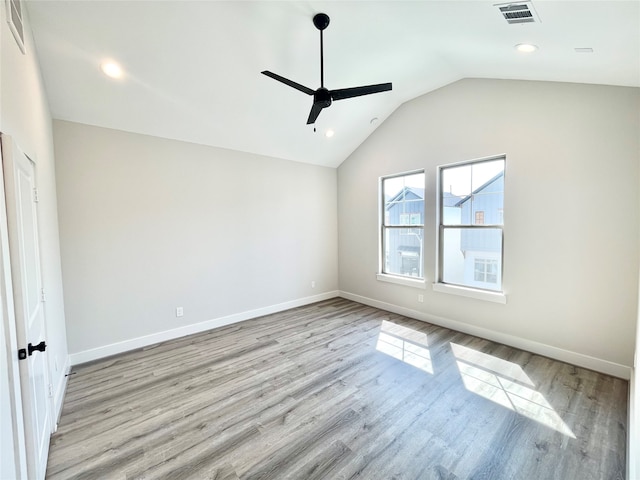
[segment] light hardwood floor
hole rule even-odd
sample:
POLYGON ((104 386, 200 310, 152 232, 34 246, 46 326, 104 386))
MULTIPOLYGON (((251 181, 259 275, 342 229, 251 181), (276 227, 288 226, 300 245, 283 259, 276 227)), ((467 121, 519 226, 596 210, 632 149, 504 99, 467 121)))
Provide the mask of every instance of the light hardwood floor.
POLYGON ((565 480, 624 479, 628 382, 342 299, 334 299, 218 329, 75 368, 69 382, 58 432, 52 438, 47 475, 50 479, 302 479, 560 479, 565 480))

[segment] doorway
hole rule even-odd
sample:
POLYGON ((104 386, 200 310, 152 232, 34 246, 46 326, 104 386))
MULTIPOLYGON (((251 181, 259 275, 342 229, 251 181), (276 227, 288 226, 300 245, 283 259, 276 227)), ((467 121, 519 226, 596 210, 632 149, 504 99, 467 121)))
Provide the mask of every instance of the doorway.
POLYGON ((50 436, 52 429, 52 405, 49 375, 49 361, 46 349, 47 338, 40 259, 40 247, 38 229, 36 166, 15 143, 10 136, 0 134, 2 157, 3 189, 2 228, 2 259, 5 284, 2 292, 8 308, 3 308, 3 332, 10 332, 5 343, 8 353, 9 372, 15 372, 17 366, 19 379, 9 378, 9 394, 13 388, 13 398, 22 400, 13 402, 11 415, 14 426, 14 446, 17 450, 14 461, 17 476, 25 464, 28 478, 41 479, 45 476, 50 436), (15 330, 11 330, 11 322, 15 322, 15 330))

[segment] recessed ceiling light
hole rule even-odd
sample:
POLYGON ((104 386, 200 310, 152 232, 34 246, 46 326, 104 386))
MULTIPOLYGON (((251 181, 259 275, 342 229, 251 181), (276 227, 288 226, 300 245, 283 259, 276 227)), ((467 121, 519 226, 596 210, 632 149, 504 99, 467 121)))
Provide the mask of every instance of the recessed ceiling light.
POLYGON ((593 53, 593 48, 589 47, 577 47, 573 50, 577 53, 593 53))
POLYGON ((102 63, 101 68, 104 74, 112 78, 121 78, 123 74, 123 70, 118 64, 114 62, 109 60, 102 63))
POLYGON ((522 53, 531 53, 537 50, 538 48, 536 45, 523 43, 524 44, 519 44, 515 45, 516 50, 522 53))
POLYGON ((325 134, 326 137, 329 138, 333 137, 335 133, 334 130, 330 129, 326 131, 325 134))

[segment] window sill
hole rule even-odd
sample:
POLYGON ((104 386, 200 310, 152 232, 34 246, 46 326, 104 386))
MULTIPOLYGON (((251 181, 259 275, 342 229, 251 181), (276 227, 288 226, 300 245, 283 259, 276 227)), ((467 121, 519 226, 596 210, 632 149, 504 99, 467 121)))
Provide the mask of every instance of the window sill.
POLYGON ((396 276, 387 274, 377 274, 376 277, 378 281, 380 281, 422 289, 426 289, 426 279, 415 279, 407 277, 396 276))
POLYGON ((505 294, 500 292, 491 292, 470 288, 439 283, 433 283, 433 291, 438 292, 462 296, 496 303, 505 304, 507 303, 507 298, 505 294))

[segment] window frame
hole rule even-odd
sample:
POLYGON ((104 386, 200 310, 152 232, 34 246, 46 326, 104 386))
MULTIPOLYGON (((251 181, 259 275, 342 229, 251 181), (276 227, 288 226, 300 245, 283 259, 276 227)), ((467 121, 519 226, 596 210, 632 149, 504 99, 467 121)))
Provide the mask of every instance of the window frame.
POLYGON ((425 227, 424 218, 426 210, 426 172, 424 168, 379 177, 379 235, 378 270, 377 279, 384 281, 422 288, 425 288, 426 277, 425 272, 425 227), (384 184, 385 180, 410 176, 422 173, 424 182, 422 187, 425 192, 422 201, 422 209, 423 223, 411 223, 414 218, 415 212, 405 212, 404 214, 409 216, 409 223, 405 225, 403 224, 392 224, 387 220, 386 211, 386 203, 384 195, 384 184), (395 273, 386 271, 386 258, 385 253, 386 249, 385 234, 387 230, 411 230, 414 229, 419 229, 423 231, 420 239, 420 244, 419 276, 406 275, 399 273, 395 273))
MULTIPOLYGON (((501 224, 488 223, 478 224, 472 223, 453 225, 444 225, 443 178, 443 174, 447 169, 461 167, 499 160, 504 162, 503 175, 506 179, 507 162, 506 153, 492 156, 443 165, 438 166, 437 181, 437 216, 436 262, 437 268, 436 281, 433 285, 434 291, 449 293, 501 303, 506 303, 506 297, 504 291, 504 216, 504 201, 500 212, 501 224), (462 284, 445 282, 443 278, 444 274, 444 238, 446 229, 471 229, 500 230, 501 249, 499 257, 500 261, 499 275, 500 283, 500 290, 462 284)), ((475 221, 475 215, 472 215, 471 221, 475 221)))

